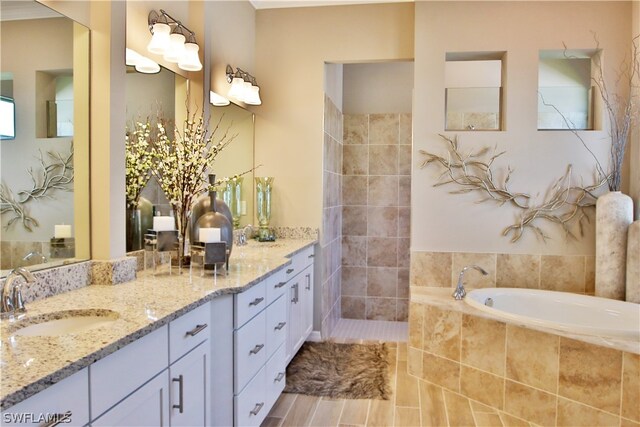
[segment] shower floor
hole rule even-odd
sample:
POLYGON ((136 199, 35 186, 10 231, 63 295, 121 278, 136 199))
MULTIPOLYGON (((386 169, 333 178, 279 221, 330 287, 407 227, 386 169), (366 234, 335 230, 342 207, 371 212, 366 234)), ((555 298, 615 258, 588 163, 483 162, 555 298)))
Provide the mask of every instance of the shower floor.
POLYGON ((337 340, 352 340, 375 341, 400 342, 407 342, 408 338, 408 322, 380 321, 372 320, 340 319, 330 337, 337 340))

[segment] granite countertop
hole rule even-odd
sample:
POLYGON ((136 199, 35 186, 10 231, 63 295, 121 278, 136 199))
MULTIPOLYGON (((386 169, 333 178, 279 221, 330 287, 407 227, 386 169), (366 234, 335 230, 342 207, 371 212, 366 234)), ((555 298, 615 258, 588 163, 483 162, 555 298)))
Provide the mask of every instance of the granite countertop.
POLYGON ((176 267, 173 271, 174 275, 168 275, 168 270, 159 269, 154 276, 150 270, 138 273, 137 280, 117 285, 92 285, 27 304, 27 314, 18 321, 0 320, 0 366, 1 372, 0 395, 0 410, 5 410, 160 327, 187 312, 221 295, 241 292, 256 284, 290 263, 290 256, 317 243, 310 239, 282 239, 275 242, 265 243, 250 242, 244 247, 233 246, 228 276, 206 273, 202 278, 195 267, 192 280, 187 269, 178 277, 176 267), (53 312, 84 310, 97 314, 115 312, 117 319, 108 326, 83 332, 59 336, 16 336, 11 334, 16 329, 34 322, 38 318, 53 312))
MULTIPOLYGON (((522 322, 508 318, 498 317, 473 307, 462 300, 456 300, 451 297, 453 288, 411 286, 411 293, 410 302, 413 303, 433 305, 440 308, 480 317, 499 321, 505 323, 524 327, 542 332, 549 333, 585 342, 636 354, 640 354, 640 342, 632 340, 627 340, 620 338, 603 337, 592 335, 574 333, 535 324, 522 322)), ((467 293, 474 288, 467 287, 467 293)))

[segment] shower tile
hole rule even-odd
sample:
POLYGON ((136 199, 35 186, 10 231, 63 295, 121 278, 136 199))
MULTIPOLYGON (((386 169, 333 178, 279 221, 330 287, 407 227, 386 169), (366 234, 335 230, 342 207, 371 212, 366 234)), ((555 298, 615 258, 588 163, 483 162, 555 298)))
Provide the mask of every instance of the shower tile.
POLYGON ((343 164, 342 171, 344 175, 368 175, 368 160, 369 156, 368 153, 369 147, 362 145, 343 145, 343 164))
POLYGON ((366 231, 366 236, 379 237, 397 237, 398 221, 398 208, 394 207, 369 207, 365 211, 367 216, 366 231))
POLYGON ((378 298, 366 297, 366 320, 381 320, 394 321, 396 317, 396 302, 395 298, 378 298))
POLYGON ((560 397, 558 400, 558 409, 556 426, 582 426, 586 427, 595 426, 607 427, 605 426, 615 427, 619 426, 620 418, 616 416, 579 403, 568 400, 560 397))
POLYGON ((505 403, 504 410, 509 413, 527 420, 539 425, 554 425, 556 420, 556 396, 506 379, 505 390, 505 403))
POLYGON ((540 255, 510 254, 497 254, 496 279, 496 287, 527 288, 535 289, 539 288, 540 264, 540 255))
POLYGON ((468 270, 464 276, 464 284, 471 288, 483 288, 496 286, 496 254, 480 253, 454 253, 453 256, 451 286, 456 287, 459 274, 465 266, 475 265, 479 266, 488 272, 486 276, 475 270, 468 270))
POLYGON ((397 145, 399 141, 399 114, 371 114, 369 117, 369 144, 383 144, 385 145, 390 144, 397 145))
POLYGON ((367 255, 366 262, 369 267, 397 267, 397 238, 371 237, 367 237, 367 255))
POLYGON ((411 273, 410 284, 417 286, 445 287, 449 287, 451 278, 452 253, 426 252, 413 252, 411 255, 411 273))
POLYGON ((397 294, 398 298, 409 298, 410 294, 409 277, 409 269, 405 268, 399 268, 397 271, 397 294))
POLYGON ((367 266, 367 237, 343 236, 342 241, 342 266, 367 266))
POLYGON ((399 141, 401 145, 412 145, 412 115, 409 113, 404 113, 399 115, 399 141))
POLYGON ((343 178, 342 205, 367 205, 368 183, 368 176, 353 176, 345 175, 343 178))
POLYGON ((6 241, 0 241, 0 269, 8 269, 12 268, 12 242, 6 241))
POLYGON ((369 115, 357 115, 345 114, 343 121, 343 144, 368 144, 368 125, 369 115))
POLYGON ((461 362, 477 368, 497 375, 504 376, 505 355, 506 326, 504 323, 471 315, 462 315, 461 342, 461 362))
POLYGON ((398 158, 399 154, 397 145, 369 145, 369 163, 368 168, 370 175, 398 175, 398 158))
POLYGON ((559 344, 558 336, 512 325, 507 325, 506 377, 510 379, 556 394, 557 389, 559 344))
POLYGON ((410 236, 410 219, 411 209, 408 207, 399 207, 398 210, 398 229, 397 233, 398 237, 409 238, 410 236))
POLYGON ((342 296, 341 299, 341 314, 343 318, 356 319, 365 319, 365 297, 354 297, 342 296))
POLYGON ((430 353, 456 361, 460 361, 460 338, 462 318, 461 313, 452 310, 442 309, 432 305, 426 305, 424 310, 423 327, 423 349, 430 353))
POLYGON ((342 236, 367 236, 367 226, 368 222, 367 208, 363 206, 342 206, 342 236))
POLYGON ((461 378, 461 365, 457 362, 436 356, 423 351, 422 379, 438 385, 447 389, 458 392, 461 378))
POLYGON ((346 267, 342 267, 342 295, 347 296, 358 296, 363 297, 367 295, 367 268, 363 267, 346 267))
POLYGON ((388 297, 395 298, 396 296, 397 280, 397 268, 391 268, 369 267, 367 270, 367 291, 366 295, 369 297, 388 297))
POLYGON ((406 322, 408 319, 409 312, 408 314, 409 306, 409 300, 407 299, 402 299, 398 298, 397 300, 396 298, 396 318, 395 320, 399 322, 406 322))
POLYGON ((585 256, 562 256, 542 255, 541 260, 540 289, 580 293, 585 293, 585 256))
POLYGON ((628 353, 624 353, 623 358, 623 374, 622 397, 622 401, 621 416, 640 422, 640 355, 628 353))
POLYGON ((398 153, 398 175, 411 175, 412 159, 412 145, 400 145, 398 153))
POLYGON ((460 375, 460 392, 471 399, 475 400, 498 409, 503 409, 504 395, 504 378, 463 365, 462 364, 460 375))
POLYGON ((589 344, 583 342, 561 337, 560 341, 559 376, 558 395, 616 414, 620 413, 622 369, 622 353, 616 350, 589 344))
POLYGON ((422 304, 410 303, 409 322, 409 346, 421 350, 423 347, 423 334, 424 308, 422 304))
POLYGON ((397 176, 369 176, 368 187, 368 206, 398 206, 399 184, 398 186, 399 180, 397 176))
POLYGON ((400 176, 398 179, 398 206, 407 206, 407 207, 411 205, 411 176, 400 176))
POLYGON ((398 256, 397 266, 400 268, 410 268, 410 238, 398 238, 398 252, 397 256, 398 256))

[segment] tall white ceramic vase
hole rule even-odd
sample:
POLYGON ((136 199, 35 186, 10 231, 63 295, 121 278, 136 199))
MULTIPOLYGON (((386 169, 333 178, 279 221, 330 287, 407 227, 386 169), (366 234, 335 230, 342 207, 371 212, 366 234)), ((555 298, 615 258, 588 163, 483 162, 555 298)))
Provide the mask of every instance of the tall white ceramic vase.
POLYGON ((626 283, 626 301, 632 302, 640 304, 640 220, 637 220, 629 226, 628 233, 627 258, 626 283))
POLYGON ((633 220, 633 203, 631 198, 618 191, 606 193, 598 198, 596 204, 596 272, 595 295, 601 297, 621 300, 625 300, 626 274, 627 242, 628 229, 633 220))

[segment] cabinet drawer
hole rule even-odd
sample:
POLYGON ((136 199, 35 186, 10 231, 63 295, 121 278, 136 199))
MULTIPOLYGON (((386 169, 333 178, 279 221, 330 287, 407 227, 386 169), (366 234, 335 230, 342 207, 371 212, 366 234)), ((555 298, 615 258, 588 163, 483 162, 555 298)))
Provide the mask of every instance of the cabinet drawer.
POLYGON ((313 264, 314 260, 314 248, 315 247, 311 246, 292 256, 291 260, 291 264, 284 269, 287 274, 287 280, 291 279, 297 275, 309 265, 313 264))
MULTIPOLYGON (((89 405, 88 392, 89 388, 88 369, 85 368, 33 396, 2 412, 1 424, 15 426, 37 426, 46 425, 49 420, 41 417, 56 414, 65 414, 65 421, 62 421, 60 425, 83 426, 89 422, 89 405), (66 414, 69 414, 67 419, 66 414)), ((60 416, 59 420, 64 419, 60 416)))
POLYGON ((100 415, 138 388, 168 366, 168 327, 166 325, 139 339, 110 355, 89 366, 90 390, 92 415, 94 418, 100 415))
POLYGON ((262 368, 243 391, 243 392, 234 398, 235 413, 234 415, 235 421, 234 425, 241 426, 259 426, 266 416, 269 411, 266 400, 266 391, 265 387, 266 377, 266 367, 262 368))
POLYGON ((275 352, 273 356, 267 361, 266 368, 266 405, 269 410, 275 403, 285 387, 286 381, 286 345, 281 345, 275 352))
POLYGON ((265 283, 264 281, 243 292, 234 295, 235 306, 234 315, 234 325, 236 329, 238 329, 262 310, 266 307, 266 294, 265 283))
POLYGON ((208 338, 210 330, 209 326, 210 318, 210 304, 207 303, 195 309, 172 321, 169 325, 169 349, 170 363, 174 362, 196 346, 208 338))
POLYGON ((273 275, 268 278, 266 282, 267 290, 266 288, 267 298, 267 305, 271 304, 272 302, 276 300, 282 295, 286 292, 286 268, 280 270, 273 275))
POLYGON ((266 352, 266 312, 262 311, 248 323, 235 332, 234 341, 234 346, 236 362, 234 370, 234 376, 235 394, 240 393, 249 381, 259 370, 263 366, 267 359, 266 352))
POLYGON ((282 296, 267 307, 266 326, 266 351, 267 357, 270 357, 277 348, 286 341, 288 327, 287 318, 286 296, 282 296))

